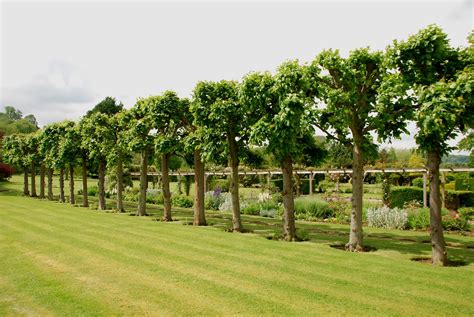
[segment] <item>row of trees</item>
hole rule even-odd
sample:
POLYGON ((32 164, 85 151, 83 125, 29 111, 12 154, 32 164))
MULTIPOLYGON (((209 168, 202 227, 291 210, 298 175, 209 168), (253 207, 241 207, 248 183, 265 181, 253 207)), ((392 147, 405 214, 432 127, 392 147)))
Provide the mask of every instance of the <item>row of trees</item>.
MULTIPOLYGON (((150 156, 160 155, 164 204, 164 220, 172 220, 168 172, 170 157, 175 154, 192 155, 195 179, 194 225, 206 224, 204 209, 204 162, 227 162, 231 169, 231 190, 233 210, 233 231, 243 231, 239 202, 238 169, 241 160, 248 164, 253 158, 251 147, 262 146, 280 163, 283 175, 284 239, 291 241, 295 239, 295 227, 293 185, 293 164, 298 163, 314 166, 320 162, 324 152, 314 140, 315 127, 336 143, 351 149, 353 173, 352 185, 353 189, 350 238, 346 246, 349 251, 363 250, 362 219, 364 160, 375 148, 374 137, 386 141, 400 136, 406 129, 407 121, 412 120, 417 123, 416 141, 427 154, 431 188, 430 203, 433 264, 447 264, 447 257, 441 222, 439 183, 439 168, 441 156, 450 150, 447 141, 474 123, 474 113, 471 87, 473 82, 473 36, 469 36, 470 46, 466 48, 451 47, 445 33, 437 26, 429 26, 404 41, 396 41, 384 51, 371 52, 367 47, 351 51, 347 57, 342 57, 337 50, 322 51, 311 63, 302 64, 297 61, 288 61, 279 66, 276 72, 255 72, 247 74, 241 81, 199 82, 194 89, 192 100, 180 98, 173 92, 167 91, 160 95, 140 98, 131 110, 125 110, 111 98, 105 99, 99 111, 89 113, 77 124, 69 121, 48 125, 38 133, 27 137, 13 136, 5 140, 4 149, 10 162, 24 166, 30 165, 33 174, 35 161, 41 164, 41 188, 44 188, 44 170, 48 170, 50 185, 52 169, 60 170, 60 200, 64 201, 63 181, 65 170, 69 169, 70 201, 74 204, 73 169, 78 160, 82 160, 84 205, 88 206, 86 173, 88 162, 97 167, 99 179, 99 209, 106 209, 104 182, 106 169, 114 169, 117 174, 117 210, 123 211, 122 195, 123 187, 123 164, 132 153, 141 153, 140 197, 137 212, 139 216, 146 215, 147 170, 150 156)), ((51 200, 52 190, 48 185, 48 196, 51 200)), ((28 188, 25 174, 25 195, 28 188)), ((44 189, 39 195, 44 198, 44 189)))

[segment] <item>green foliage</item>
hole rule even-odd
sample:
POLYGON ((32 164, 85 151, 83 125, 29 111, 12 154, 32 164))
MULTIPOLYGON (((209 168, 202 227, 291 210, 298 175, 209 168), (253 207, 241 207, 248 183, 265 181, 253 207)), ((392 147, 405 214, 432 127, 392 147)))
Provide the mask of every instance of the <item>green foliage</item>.
POLYGON ((459 215, 461 217, 463 217, 467 219, 468 221, 473 219, 474 217, 474 207, 463 207, 458 209, 459 215))
POLYGON ((422 177, 417 177, 412 180, 412 185, 419 188, 423 188, 423 186, 424 182, 422 177))
POLYGON ((444 215, 442 218, 442 222, 443 228, 444 230, 453 231, 470 231, 470 225, 467 218, 461 217, 455 217, 451 215, 444 215))
POLYGON ((103 100, 96 105, 93 109, 89 110, 85 116, 85 117, 89 117, 95 113, 100 113, 104 114, 108 116, 112 116, 118 113, 123 110, 123 104, 120 102, 116 101, 116 99, 108 96, 103 100))
POLYGON ((389 200, 389 206, 392 208, 398 207, 399 208, 403 208, 405 204, 414 201, 421 203, 423 202, 423 190, 419 188, 415 187, 395 187, 391 189, 389 200))
POLYGON ((21 167, 28 165, 27 155, 28 153, 28 141, 26 135, 18 134, 15 134, 7 136, 3 139, 2 153, 3 159, 8 163, 14 166, 21 167))
POLYGON ((316 199, 312 197, 307 198, 305 197, 300 197, 295 200, 295 215, 297 219, 304 219, 308 220, 321 219, 326 219, 330 218, 334 216, 334 211, 330 208, 328 203, 324 201, 316 199))
POLYGON ((217 191, 217 190, 221 192, 228 192, 230 187, 230 181, 228 178, 224 179, 221 179, 212 177, 208 177, 207 184, 207 189, 211 191, 217 191))
POLYGON ((470 191, 474 191, 474 178, 457 178, 455 181, 455 190, 461 190, 470 191))
POLYGON ((24 117, 21 111, 14 108, 10 106, 5 106, 5 112, 0 112, 0 135, 8 135, 20 133, 24 134, 28 134, 33 132, 39 129, 37 121, 33 114, 28 115, 24 117))
POLYGON ((415 208, 413 209, 408 209, 408 217, 407 226, 406 224, 407 229, 411 229, 424 230, 429 228, 430 222, 430 218, 429 209, 427 208, 415 208))
POLYGON ((193 200, 190 198, 186 196, 182 195, 173 195, 173 196, 171 200, 172 206, 187 208, 191 208, 193 205, 193 200))

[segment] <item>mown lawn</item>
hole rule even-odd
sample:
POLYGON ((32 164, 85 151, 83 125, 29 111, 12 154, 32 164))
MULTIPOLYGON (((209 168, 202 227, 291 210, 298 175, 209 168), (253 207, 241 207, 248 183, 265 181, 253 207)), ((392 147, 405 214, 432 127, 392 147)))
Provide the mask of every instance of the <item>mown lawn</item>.
POLYGON ((177 209, 174 216, 178 221, 170 223, 155 221, 160 215, 160 207, 151 207, 152 216, 140 218, 124 214, 108 213, 52 202, 18 196, 18 185, 1 183, 0 188, 0 316, 33 315, 47 316, 92 315, 311 315, 427 315, 472 316, 474 309, 474 237, 455 234, 447 234, 450 258, 465 262, 465 266, 441 268, 411 261, 410 257, 429 255, 428 232, 378 230, 365 228, 366 243, 379 249, 374 252, 354 254, 331 248, 328 244, 346 241, 349 226, 298 222, 298 227, 306 230, 312 239, 308 242, 289 243, 262 238, 280 230, 280 220, 248 216, 243 217, 245 226, 259 234, 241 234, 224 232, 231 215, 217 212, 206 214, 212 226, 198 228, 187 225, 191 216, 190 210, 177 209))

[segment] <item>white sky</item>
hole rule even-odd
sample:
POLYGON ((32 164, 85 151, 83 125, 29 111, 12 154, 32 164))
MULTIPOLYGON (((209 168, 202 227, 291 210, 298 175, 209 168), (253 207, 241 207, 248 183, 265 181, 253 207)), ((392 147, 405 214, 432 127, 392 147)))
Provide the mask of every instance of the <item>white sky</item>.
MULTIPOLYGON (((65 119, 77 119, 106 96, 113 96, 122 101, 127 108, 133 106, 137 97, 157 94, 168 89, 175 90, 182 96, 189 96, 197 80, 240 79, 251 70, 273 70, 284 60, 297 58, 303 61, 310 61, 324 48, 339 48, 343 53, 355 48, 369 46, 374 49, 383 49, 395 39, 403 39, 431 23, 437 23, 447 32, 454 46, 466 45, 466 35, 473 29, 473 1, 366 1, 242 2, 221 1, 217 2, 190 1, 186 2, 132 2, 116 1, 94 2, 42 2, 38 1, 22 2, 2 1, 0 5, 1 48, 0 107, 11 105, 21 110, 26 114, 33 113, 41 125, 65 119)), ((401 141, 393 141, 395 147, 411 147, 415 144, 412 137, 404 136, 401 141)))

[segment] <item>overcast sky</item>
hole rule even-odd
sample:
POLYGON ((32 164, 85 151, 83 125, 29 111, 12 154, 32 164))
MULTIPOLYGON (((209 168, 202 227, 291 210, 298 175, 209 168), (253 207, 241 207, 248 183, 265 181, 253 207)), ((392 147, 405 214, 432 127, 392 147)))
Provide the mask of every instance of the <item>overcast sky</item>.
MULTIPOLYGON (((272 70, 284 60, 297 58, 302 61, 311 61, 322 49, 337 48, 346 54, 350 49, 369 46, 374 49, 383 49, 395 39, 403 39, 431 23, 439 24, 449 36, 454 46, 466 46, 466 37, 473 28, 473 1, 388 1, 274 2, 270 1, 254 2, 202 2, 198 1, 180 2, 127 2, 121 1, 89 2, 1 2, 1 49, 0 108, 9 104, 28 114, 34 114, 41 125, 65 119, 77 119, 106 96, 113 96, 122 101, 127 108, 132 107, 138 97, 156 94, 169 89, 177 91, 181 96, 189 96, 197 80, 241 79, 249 71, 272 70)), ((404 136, 402 140, 394 142, 395 147, 414 147, 413 137, 404 136)))

